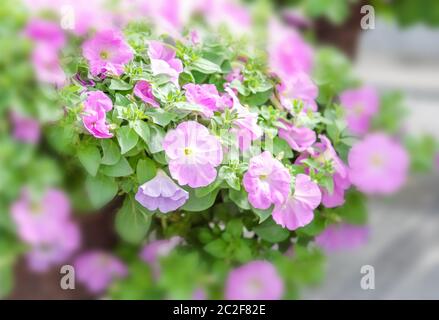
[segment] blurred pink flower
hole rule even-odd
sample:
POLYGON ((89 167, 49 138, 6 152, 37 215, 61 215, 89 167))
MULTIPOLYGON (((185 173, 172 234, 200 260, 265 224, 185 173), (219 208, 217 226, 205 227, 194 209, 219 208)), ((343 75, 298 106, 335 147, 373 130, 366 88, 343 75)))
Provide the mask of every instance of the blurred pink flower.
POLYGON ((284 291, 284 285, 282 279, 274 266, 270 262, 261 260, 255 260, 233 270, 229 273, 225 287, 225 298, 229 300, 278 300, 282 298, 284 291))
POLYGON ((66 38, 64 33, 58 23, 46 20, 34 18, 30 20, 25 28, 24 32, 26 36, 38 44, 47 46, 51 47, 55 51, 62 48, 66 42, 66 38))
POLYGON ((34 144, 38 143, 41 134, 41 130, 39 122, 35 119, 28 117, 22 115, 16 112, 12 112, 10 117, 12 126, 12 135, 15 140, 21 141, 25 143, 34 144))
POLYGON ((243 151, 247 150, 251 144, 251 142, 260 138, 263 134, 262 129, 258 126, 257 122, 258 118, 258 114, 241 105, 240 101, 232 89, 226 87, 226 91, 232 100, 232 110, 236 111, 238 115, 237 119, 233 123, 234 129, 233 127, 231 131, 235 133, 236 135, 239 148, 243 151))
POLYGON ((275 222, 285 228, 285 227, 290 230, 296 230, 297 228, 305 226, 313 220, 314 216, 313 211, 320 204, 322 196, 319 188, 317 184, 311 180, 309 176, 302 174, 298 174, 296 177, 294 193, 287 198, 286 203, 276 204, 272 213, 272 216, 275 222))
POLYGON ((237 67, 236 67, 234 68, 233 68, 231 72, 230 72, 226 75, 225 80, 230 83, 236 80, 240 82, 242 82, 244 81, 244 77, 242 73, 241 68, 237 67))
POLYGON ((254 208, 263 209, 267 209, 273 204, 279 205, 285 202, 290 192, 290 185, 291 177, 289 172, 280 161, 274 158, 270 152, 264 151, 263 153, 250 159, 248 170, 243 177, 243 184, 245 189, 248 193, 248 199, 250 203, 254 208))
POLYGON ((150 83, 148 81, 144 80, 139 80, 134 87, 133 93, 143 101, 148 104, 152 106, 157 108, 161 106, 159 104, 156 100, 152 92, 152 87, 150 83))
POLYGON ((390 194, 399 190, 405 183, 409 167, 410 158, 407 152, 402 145, 389 136, 384 133, 374 133, 366 136, 363 140, 358 142, 353 146, 348 155, 349 171, 350 180, 360 191, 369 194, 390 194))
POLYGON ((279 128, 278 133, 279 137, 285 140, 293 150, 301 152, 305 151, 306 149, 310 147, 315 143, 316 139, 316 135, 315 131, 306 127, 297 127, 294 125, 283 120, 280 120, 287 129, 279 128))
POLYGON ((111 99, 107 96, 101 91, 91 91, 87 93, 87 98, 84 103, 84 108, 82 118, 84 126, 94 137, 103 139, 104 138, 110 138, 114 135, 109 131, 109 127, 106 122, 106 112, 111 110, 113 106, 111 99))
POLYGON ((323 248, 327 252, 333 252, 342 250, 346 250, 355 249, 363 245, 367 242, 369 235, 369 229, 367 226, 346 224, 345 222, 341 224, 335 224, 328 227, 319 235, 315 239, 317 245, 323 248))
POLYGON ((151 69, 153 74, 156 75, 163 74, 169 76, 171 81, 178 87, 178 79, 179 75, 183 70, 183 65, 180 59, 175 58, 175 51, 169 46, 163 43, 156 41, 149 41, 148 55, 151 61, 151 69))
POLYGON ((160 258, 168 255, 176 247, 182 243, 183 239, 178 236, 174 236, 169 239, 157 240, 150 242, 144 246, 140 254, 140 258, 144 261, 149 264, 152 269, 154 277, 158 278, 160 274, 160 266, 159 262, 160 258))
POLYGON ((158 210, 163 213, 167 213, 171 211, 174 211, 183 205, 188 200, 189 196, 188 192, 181 188, 170 179, 163 171, 159 169, 156 176, 151 180, 140 186, 136 195, 135 198, 140 204, 149 210, 152 211, 158 210))
POLYGON ((281 103, 287 110, 292 111, 293 107, 293 100, 300 100, 303 104, 303 112, 311 111, 315 112, 319 109, 315 101, 318 95, 318 87, 314 84, 309 75, 303 72, 299 72, 289 76, 287 80, 278 85, 277 88, 280 98, 281 103))
POLYGON ((252 16, 247 6, 236 0, 206 0, 197 8, 203 15, 206 22, 212 27, 217 28, 222 25, 227 26, 229 30, 240 35, 249 31, 252 27, 252 16))
POLYGON ((127 276, 128 272, 127 268, 123 262, 118 258, 108 253, 101 251, 90 251, 80 255, 75 261, 74 264, 77 279, 92 293, 100 293, 109 287, 114 280, 127 276))
POLYGON ((298 73, 303 72, 309 74, 311 71, 313 64, 313 49, 304 41, 299 33, 289 27, 283 26, 278 22, 273 20, 270 24, 269 33, 269 37, 270 41, 268 49, 269 59, 269 63, 271 70, 277 74, 284 82, 288 82, 289 79, 298 73))
POLYGON ((163 146, 166 154, 169 160, 169 169, 172 177, 177 180, 180 185, 188 185, 192 188, 195 188, 207 186, 215 180, 217 175, 216 167, 222 162, 223 158, 222 146, 218 138, 210 134, 207 128, 200 124, 194 121, 187 121, 181 123, 173 130, 168 131, 163 141, 163 146))
POLYGON ((82 49, 84 57, 88 60, 90 67, 90 71, 93 76, 110 73, 114 75, 119 76, 123 73, 125 64, 132 60, 134 55, 132 49, 125 41, 121 33, 113 30, 98 31, 92 38, 84 42, 82 49))
POLYGON ((43 44, 38 44, 34 49, 31 57, 33 65, 37 80, 46 83, 53 84, 61 88, 66 82, 66 77, 64 72, 61 66, 58 54, 58 50, 54 47, 43 44))
POLYGON ((11 211, 12 218, 16 225, 19 237, 25 242, 30 245, 31 249, 27 256, 30 267, 35 271, 44 271, 54 264, 60 263, 68 259, 71 255, 80 246, 80 234, 77 225, 72 222, 70 215, 71 210, 69 201, 65 194, 60 190, 52 189, 47 190, 39 201, 32 200, 30 192, 25 188, 20 197, 16 202, 12 204, 11 211))
POLYGON ((379 98, 375 89, 368 87, 358 88, 360 89, 347 90, 341 93, 340 100, 341 106, 346 110, 346 118, 349 130, 353 133, 359 135, 366 134, 369 129, 372 117, 378 112, 379 104, 379 98))
POLYGON ((200 85, 189 83, 182 87, 186 90, 185 93, 186 98, 189 103, 195 104, 202 108, 202 113, 205 117, 210 118, 213 116, 215 111, 219 111, 225 108, 224 103, 222 98, 219 94, 217 89, 215 85, 211 84, 204 84, 200 85))

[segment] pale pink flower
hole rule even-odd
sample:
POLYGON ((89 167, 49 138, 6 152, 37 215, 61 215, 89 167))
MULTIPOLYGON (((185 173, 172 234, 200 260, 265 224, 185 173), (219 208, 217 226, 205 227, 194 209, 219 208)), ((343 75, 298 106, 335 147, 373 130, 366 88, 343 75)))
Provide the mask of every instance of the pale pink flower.
POLYGON ((121 33, 113 30, 98 31, 94 36, 83 44, 82 49, 84 57, 88 60, 91 74, 95 76, 109 73, 118 76, 124 73, 124 66, 134 58, 133 51, 129 45, 125 41, 121 33))
POLYGON ((303 72, 299 72, 289 76, 287 80, 278 85, 277 88, 279 94, 280 100, 282 104, 287 110, 292 111, 293 107, 293 100, 300 100, 303 104, 303 112, 311 111, 316 112, 318 108, 316 101, 318 94, 318 87, 314 84, 309 75, 303 72))
POLYGON ((390 194, 399 190, 404 184, 406 180, 410 162, 409 155, 402 145, 389 136, 384 133, 374 133, 366 136, 363 140, 358 142, 353 146, 348 155, 349 171, 350 180, 360 191, 369 194, 390 194))
POLYGON ((63 31, 58 23, 46 20, 40 19, 33 19, 28 22, 24 32, 26 36, 38 44, 48 46, 55 50, 61 49, 66 43, 66 39, 63 31))
POLYGON ((207 128, 200 124, 194 121, 187 121, 179 124, 174 130, 168 131, 163 141, 163 146, 166 154, 169 160, 169 169, 172 177, 177 180, 180 185, 188 185, 192 188, 195 188, 207 186, 215 180, 217 175, 216 167, 222 162, 223 156, 222 146, 218 138, 210 134, 207 128))
POLYGON ((370 87, 359 88, 351 90, 347 90, 341 93, 340 100, 341 106, 346 110, 346 118, 348 127, 351 132, 358 135, 366 134, 369 129, 372 117, 378 112, 379 104, 379 98, 376 90, 370 87))
POLYGON ((311 180, 309 176, 302 174, 297 174, 295 181, 294 193, 289 196, 285 203, 276 204, 272 214, 274 221, 281 226, 290 230, 295 230, 308 224, 313 220, 314 216, 313 210, 320 204, 322 196, 319 188, 317 184, 311 180))
POLYGON ((170 80, 178 87, 178 81, 179 75, 183 70, 183 65, 181 61, 175 57, 176 55, 175 50, 169 46, 165 44, 158 41, 149 41, 148 55, 151 61, 151 70, 154 75, 158 75, 163 74, 169 76, 170 80))
POLYGON ((315 131, 306 127, 298 127, 292 124, 285 121, 286 120, 280 120, 285 128, 280 127, 278 131, 279 137, 285 140, 293 150, 303 152, 314 144, 316 140, 316 135, 315 131))
POLYGON ((10 117, 12 126, 12 135, 16 140, 31 144, 35 144, 39 141, 41 133, 40 123, 35 119, 28 117, 22 115, 16 112, 12 112, 10 117))
POLYGON ((341 224, 337 224, 331 225, 324 230, 321 234, 316 237, 316 244, 324 249, 328 253, 337 251, 346 250, 350 250, 355 249, 365 244, 369 237, 369 229, 367 226, 346 224, 345 222, 341 224))
POLYGON ((263 209, 268 209, 273 204, 283 204, 287 198, 290 191, 290 185, 291 177, 289 172, 280 161, 274 158, 270 152, 264 151, 263 153, 250 159, 248 170, 243 177, 243 184, 245 189, 248 193, 248 199, 250 203, 254 208, 263 209))
POLYGON ((185 90, 185 95, 188 102, 196 105, 202 108, 202 114, 207 118, 211 118, 214 114, 215 111, 219 111, 224 109, 225 105, 223 99, 219 94, 217 89, 215 85, 211 84, 203 84, 201 85, 189 83, 183 87, 185 90))
POLYGON ((225 298, 228 300, 278 300, 282 298, 284 291, 284 285, 282 279, 279 274, 274 265, 267 261, 259 260, 255 260, 233 270, 229 273, 225 287, 225 298))
POLYGON ((64 72, 60 64, 60 62, 57 49, 47 45, 43 44, 39 44, 33 50, 31 59, 33 64, 34 69, 37 80, 46 83, 53 84, 61 88, 66 82, 66 77, 64 72))
POLYGON ((151 85, 148 81, 144 80, 139 80, 134 87, 133 93, 138 97, 144 102, 152 106, 157 108, 161 106, 159 104, 156 100, 153 94, 151 85))

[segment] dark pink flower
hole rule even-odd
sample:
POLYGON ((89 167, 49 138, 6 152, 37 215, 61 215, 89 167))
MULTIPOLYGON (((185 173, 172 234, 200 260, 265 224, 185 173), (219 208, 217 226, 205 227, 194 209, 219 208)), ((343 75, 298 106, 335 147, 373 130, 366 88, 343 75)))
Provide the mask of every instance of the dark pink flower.
POLYGON ((185 95, 188 102, 196 105, 202 108, 202 113, 205 117, 210 118, 213 116, 215 111, 219 111, 225 108, 224 102, 222 98, 219 94, 217 89, 215 85, 211 84, 203 84, 201 85, 189 83, 183 87, 185 90, 185 95))
POLYGON ((32 61, 37 80, 46 83, 53 84, 59 87, 61 87, 65 84, 66 78, 65 74, 61 66, 58 54, 58 50, 51 46, 43 44, 39 44, 34 48, 31 59, 32 61))
POLYGON ((35 144, 40 140, 41 130, 40 125, 38 121, 32 118, 24 116, 16 112, 11 112, 11 121, 13 130, 12 133, 13 136, 16 140, 31 144, 35 144))
POLYGON ((24 32, 26 36, 38 44, 42 45, 49 46, 55 50, 58 50, 64 46, 66 41, 65 36, 63 31, 58 23, 46 20, 38 19, 33 19, 28 22, 24 32))
POLYGON ((293 150, 301 152, 306 150, 314 144, 316 140, 316 135, 315 131, 306 127, 297 127, 294 125, 283 120, 280 120, 287 129, 279 128, 278 133, 279 137, 285 140, 293 150))
POLYGON ((150 83, 148 81, 144 80, 138 80, 134 88, 133 93, 143 101, 148 104, 152 106, 157 108, 160 107, 159 103, 156 101, 154 96, 152 92, 152 87, 150 83))
POLYGON ((111 99, 107 96, 101 91, 92 91, 87 93, 87 98, 84 103, 84 108, 82 118, 84 126, 94 137, 103 139, 104 138, 110 138, 114 135, 109 131, 109 127, 106 121, 106 112, 111 110, 113 106, 111 99))

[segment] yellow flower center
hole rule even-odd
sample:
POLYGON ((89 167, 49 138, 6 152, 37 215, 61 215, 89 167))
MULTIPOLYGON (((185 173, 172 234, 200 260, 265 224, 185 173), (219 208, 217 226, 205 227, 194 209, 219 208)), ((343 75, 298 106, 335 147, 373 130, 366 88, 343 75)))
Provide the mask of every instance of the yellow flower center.
POLYGON ((373 166, 378 167, 380 167, 384 162, 384 161, 380 155, 379 154, 375 154, 370 158, 370 162, 373 166))
POLYGON ((184 153, 187 157, 188 156, 192 154, 192 150, 189 148, 184 148, 184 153))
POLYGON ((110 54, 106 51, 104 50, 100 52, 100 57, 104 60, 108 59, 109 55, 110 54))

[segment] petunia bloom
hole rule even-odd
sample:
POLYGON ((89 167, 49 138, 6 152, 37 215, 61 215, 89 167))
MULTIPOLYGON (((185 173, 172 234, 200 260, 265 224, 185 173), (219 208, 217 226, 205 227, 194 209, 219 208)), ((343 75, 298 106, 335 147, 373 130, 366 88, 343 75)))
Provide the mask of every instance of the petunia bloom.
POLYGON ((290 191, 290 185, 291 177, 289 172, 280 161, 274 158, 270 152, 266 151, 259 155, 251 158, 247 172, 243 175, 243 184, 245 189, 248 193, 248 199, 250 203, 254 208, 263 209, 268 209, 273 204, 280 204, 284 203, 288 196, 290 191))
POLYGON ((159 240, 152 241, 145 245, 142 250, 140 254, 140 258, 144 261, 149 264, 152 269, 154 276, 158 278, 160 271, 160 266, 159 262, 160 258, 166 256, 176 247, 184 240, 181 237, 175 236, 169 239, 159 240))
POLYGON ((157 102, 152 92, 152 87, 150 83, 145 80, 141 80, 136 82, 136 84, 133 91, 134 95, 138 97, 144 102, 152 106, 157 108, 161 105, 157 102))
POLYGON ((38 44, 42 45, 49 46, 55 50, 57 50, 63 47, 66 41, 65 35, 58 23, 46 20, 40 19, 32 19, 27 25, 24 32, 26 36, 38 44))
POLYGON ((196 105, 202 108, 202 113, 205 117, 210 118, 212 117, 215 111, 219 111, 224 109, 225 105, 223 99, 219 94, 217 89, 215 85, 211 84, 203 84, 201 85, 189 83, 183 87, 185 90, 185 95, 188 102, 196 105))
POLYGON ((85 42, 82 47, 82 51, 85 58, 88 60, 91 74, 95 76, 108 73, 119 76, 123 73, 125 64, 132 60, 134 56, 132 49, 125 41, 121 33, 117 31, 109 30, 105 30, 97 33, 90 39, 85 42))
POLYGON ((74 264, 77 279, 92 293, 100 293, 109 287, 114 280, 116 279, 125 277, 128 273, 127 267, 125 265, 120 259, 108 253, 101 251, 90 251, 80 255, 75 261, 74 264))
POLYGON ((166 154, 169 160, 169 169, 172 177, 177 180, 180 185, 188 185, 192 188, 197 188, 207 186, 215 180, 217 175, 216 167, 219 166, 223 159, 222 147, 218 138, 210 134, 206 127, 194 121, 187 121, 179 124, 174 130, 168 131, 163 141, 163 146, 166 154))
POLYGON ((22 115, 16 112, 12 112, 10 117, 12 126, 12 135, 16 140, 31 144, 35 144, 39 141, 41 133, 40 123, 35 119, 28 117, 22 115))
POLYGON ((379 104, 379 98, 376 90, 370 87, 364 87, 359 89, 347 90, 341 93, 340 100, 341 106, 346 110, 346 119, 349 130, 354 134, 361 135, 366 134, 369 129, 372 117, 378 112, 379 104))
POLYGON ((87 98, 84 103, 84 108, 82 118, 84 126, 94 137, 103 139, 104 138, 110 138, 114 135, 109 131, 109 127, 106 121, 106 112, 111 110, 113 107, 111 99, 107 96, 101 91, 92 91, 87 93, 87 98))
POLYGON ((279 137, 285 140, 293 150, 301 152, 312 146, 316 140, 316 135, 315 131, 306 127, 298 127, 290 123, 281 120, 282 124, 287 128, 279 128, 278 133, 279 137))
POLYGON ((335 224, 328 227, 320 234, 316 238, 316 244, 322 248, 327 252, 333 252, 337 251, 355 249, 365 244, 369 237, 369 229, 367 226, 346 224, 345 222, 341 224, 335 224))
POLYGON ((135 198, 140 204, 149 210, 152 211, 158 210, 163 213, 167 213, 171 211, 174 211, 183 205, 188 200, 189 196, 188 192, 176 185, 162 170, 158 170, 156 177, 140 186, 136 195, 135 198))
POLYGON ((38 44, 34 49, 31 56, 31 59, 36 77, 38 81, 45 83, 53 84, 59 87, 61 87, 65 84, 66 80, 66 76, 62 68, 60 63, 59 54, 57 49, 51 46, 43 44, 38 44))
POLYGON ((282 280, 274 265, 267 261, 261 260, 255 260, 233 270, 229 273, 225 287, 225 298, 229 300, 278 300, 282 298, 284 291, 284 285, 282 280))
POLYGON ((148 55, 151 61, 151 68, 153 75, 161 75, 161 74, 169 76, 170 80, 178 87, 178 81, 179 75, 183 70, 183 65, 180 59, 175 58, 176 54, 174 50, 169 46, 160 42, 156 41, 149 41, 148 55))
POLYGON ((275 222, 285 228, 285 227, 290 230, 296 230, 297 228, 305 226, 313 220, 314 216, 313 210, 320 204, 322 196, 318 185, 310 179, 310 177, 304 174, 298 174, 296 177, 294 193, 288 197, 285 203, 275 205, 272 215, 275 222))
POLYGON ((406 150, 396 141, 384 133, 374 133, 366 136, 363 140, 356 143, 349 152, 348 159, 350 180, 360 191, 369 194, 390 194, 399 190, 405 183, 409 167, 409 156, 406 150))
POLYGON ((281 104, 289 111, 293 111, 293 100, 300 100, 303 104, 303 112, 311 111, 316 112, 318 108, 316 101, 318 94, 318 87, 314 84, 309 75, 303 72, 299 72, 289 76, 287 80, 284 81, 276 87, 279 94, 281 104))

